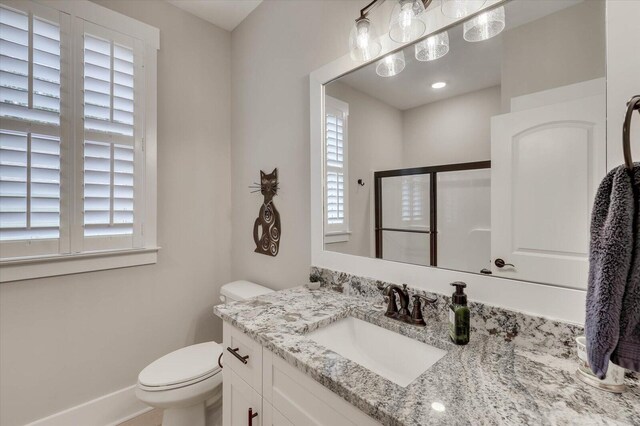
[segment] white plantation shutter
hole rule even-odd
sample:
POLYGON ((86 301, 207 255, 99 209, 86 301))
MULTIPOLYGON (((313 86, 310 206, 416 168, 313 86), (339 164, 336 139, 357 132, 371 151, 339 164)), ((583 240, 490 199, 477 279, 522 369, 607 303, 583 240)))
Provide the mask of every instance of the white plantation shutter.
POLYGON ((343 224, 345 219, 344 212, 344 129, 345 125, 343 115, 332 112, 327 112, 326 117, 326 157, 327 179, 327 223, 332 224, 343 224))
POLYGON ((61 159, 62 145, 60 124, 61 120, 61 32, 58 12, 36 5, 24 10, 0 6, 0 242, 10 243, 9 253, 18 255, 56 253, 61 249, 59 244, 61 220, 61 159))
POLYGON ((134 189, 133 174, 134 163, 133 159, 134 155, 132 147, 122 145, 85 141, 84 160, 84 236, 116 235, 133 234, 134 189))
POLYGON ((142 155, 139 129, 142 124, 137 97, 142 85, 139 75, 141 55, 136 52, 136 41, 97 26, 84 22, 82 71, 83 103, 84 124, 82 129, 83 151, 82 161, 83 177, 83 234, 85 238, 85 246, 93 249, 134 247, 135 243, 133 238, 139 228, 136 224, 140 207, 136 194, 141 192, 135 174, 140 172, 139 159, 142 155))
POLYGON ((0 282, 152 263, 156 261, 156 194, 157 51, 159 47, 159 31, 155 28, 88 1, 0 0, 0 265, 3 269, 0 282))
POLYGON ((347 134, 348 104, 326 95, 325 100, 325 171, 326 175, 325 186, 325 232, 329 234, 348 233, 347 173, 347 134))
POLYGON ((133 46, 129 47, 116 44, 113 40, 103 40, 85 32, 84 41, 84 103, 85 131, 101 132, 133 137, 134 125, 134 69, 133 46))
POLYGON ((6 8, 0 6, 0 70, 1 74, 0 95, 0 116, 7 119, 12 118, 17 120, 38 122, 55 125, 60 125, 60 30, 59 25, 40 18, 6 8))
POLYGON ((54 137, 1 130, 0 135, 0 221, 0 240, 25 240, 58 238, 60 223, 60 140, 54 137))
POLYGON ((426 184, 423 175, 417 175, 413 176, 406 176, 402 177, 402 220, 408 222, 413 222, 421 226, 425 216, 425 206, 423 200, 423 196, 426 184))

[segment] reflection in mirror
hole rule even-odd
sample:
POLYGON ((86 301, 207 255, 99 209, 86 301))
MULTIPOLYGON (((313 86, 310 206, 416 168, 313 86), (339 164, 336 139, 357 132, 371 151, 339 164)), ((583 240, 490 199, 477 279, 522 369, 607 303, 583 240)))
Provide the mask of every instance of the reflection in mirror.
MULTIPOLYGON (((606 171, 605 110, 605 0, 572 0, 540 1, 512 0, 493 10, 428 37, 402 50, 402 67, 383 58, 325 85, 325 250, 361 256, 577 288, 586 288, 588 261, 589 216, 596 188, 606 171)), ((441 13, 439 6, 425 13, 441 13)))

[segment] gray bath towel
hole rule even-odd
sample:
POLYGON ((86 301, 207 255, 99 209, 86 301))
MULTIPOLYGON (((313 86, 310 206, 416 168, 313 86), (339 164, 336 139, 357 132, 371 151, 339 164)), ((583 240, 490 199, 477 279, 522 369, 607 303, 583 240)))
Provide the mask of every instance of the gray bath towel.
POLYGON ((598 189, 592 214, 589 277, 587 297, 585 330, 589 363, 594 374, 600 378, 605 378, 609 359, 616 364, 631 370, 640 371, 640 234, 638 230, 640 223, 640 163, 636 163, 632 172, 621 166, 611 171, 605 178, 598 189))

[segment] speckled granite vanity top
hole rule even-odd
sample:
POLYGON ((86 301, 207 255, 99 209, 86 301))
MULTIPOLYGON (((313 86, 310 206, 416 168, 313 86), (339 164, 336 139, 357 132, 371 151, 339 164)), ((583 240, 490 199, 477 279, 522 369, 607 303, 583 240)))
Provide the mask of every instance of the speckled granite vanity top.
POLYGON ((578 358, 561 349, 548 351, 544 344, 526 344, 526 339, 507 341, 497 333, 474 333, 468 346, 456 346, 448 340, 446 324, 438 314, 427 317, 428 327, 416 327, 385 318, 382 298, 365 297, 333 291, 325 286, 319 290, 309 290, 303 287, 276 292, 247 301, 217 306, 214 310, 217 315, 378 421, 387 425, 457 424, 569 424, 573 425, 610 424, 640 424, 640 381, 636 375, 627 378, 628 392, 620 396, 597 390, 577 381, 574 377, 578 358), (353 316, 446 350, 447 354, 417 379, 404 388, 325 348, 305 337, 306 333, 348 316, 353 316), (431 407, 435 401, 445 406, 445 411, 436 411, 431 407))

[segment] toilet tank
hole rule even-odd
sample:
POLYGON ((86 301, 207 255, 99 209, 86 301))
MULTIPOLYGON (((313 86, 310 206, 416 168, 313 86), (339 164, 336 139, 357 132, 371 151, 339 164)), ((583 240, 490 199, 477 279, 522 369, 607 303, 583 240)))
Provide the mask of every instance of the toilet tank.
POLYGON ((249 281, 240 280, 225 284, 221 287, 220 294, 221 292, 220 298, 223 303, 227 303, 244 300, 273 292, 273 290, 249 281))

